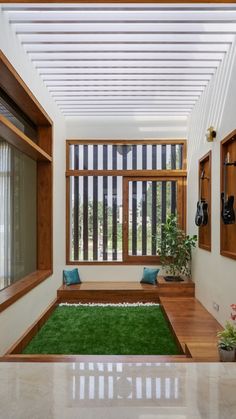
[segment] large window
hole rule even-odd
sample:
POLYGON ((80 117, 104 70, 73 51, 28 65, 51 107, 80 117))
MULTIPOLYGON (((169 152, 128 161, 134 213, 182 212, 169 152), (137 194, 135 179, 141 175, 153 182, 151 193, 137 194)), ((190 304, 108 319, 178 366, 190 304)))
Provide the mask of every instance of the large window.
POLYGON ((0 312, 5 309, 51 275, 52 271, 52 146, 52 121, 4 55, 0 50, 0 66, 1 70, 0 85, 0 312))
POLYGON ((107 141, 101 142, 68 140, 67 146, 67 263, 97 263, 108 262, 112 263, 130 262, 134 263, 157 262, 157 243, 161 236, 161 225, 166 219, 167 215, 172 213, 178 216, 180 224, 184 227, 185 200, 185 141, 144 141, 117 142, 107 141))
POLYGON ((0 138, 0 290, 12 284, 19 279, 36 270, 36 242, 37 238, 36 231, 36 193, 37 189, 36 184, 36 162, 10 145, 5 141, 0 138))

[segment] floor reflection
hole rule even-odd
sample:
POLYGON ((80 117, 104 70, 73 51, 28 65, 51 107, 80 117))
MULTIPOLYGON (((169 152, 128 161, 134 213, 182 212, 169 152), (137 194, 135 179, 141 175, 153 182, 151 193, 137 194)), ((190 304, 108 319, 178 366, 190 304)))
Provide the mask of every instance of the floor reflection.
POLYGON ((229 364, 225 363, 147 363, 80 362, 78 363, 0 363, 0 419, 157 419, 236 419, 236 363, 229 364))
POLYGON ((184 384, 185 382, 183 374, 179 377, 171 367, 171 364, 149 363, 144 364, 138 363, 123 364, 121 363, 103 363, 81 362, 72 364, 67 373, 67 378, 70 384, 67 393, 67 399, 71 401, 77 402, 81 405, 88 406, 91 402, 94 407, 94 402, 98 406, 112 401, 113 405, 121 405, 122 401, 126 401, 126 406, 140 404, 144 405, 156 404, 178 406, 184 405, 184 384))

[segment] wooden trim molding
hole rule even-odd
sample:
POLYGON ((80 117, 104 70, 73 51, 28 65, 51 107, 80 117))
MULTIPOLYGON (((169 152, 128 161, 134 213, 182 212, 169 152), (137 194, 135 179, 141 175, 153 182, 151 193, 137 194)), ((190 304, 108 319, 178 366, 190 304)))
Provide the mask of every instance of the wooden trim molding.
POLYGON ((29 138, 20 130, 6 118, 2 115, 0 115, 0 136, 4 139, 9 143, 30 157, 35 160, 43 160, 51 162, 53 158, 48 154, 36 144, 29 138))
POLYGON ((53 264, 53 191, 53 183, 52 152, 53 148, 52 139, 52 121, 19 75, 5 56, 0 50, 0 87, 3 89, 7 96, 11 98, 24 113, 37 127, 38 139, 37 144, 27 136, 6 118, 0 114, 0 135, 8 142, 22 152, 37 162, 37 262, 36 271, 31 273, 0 292, 0 311, 4 310, 52 274, 53 264))
POLYGON ((66 171, 66 175, 67 177, 72 176, 74 177, 79 176, 133 176, 145 178, 146 177, 159 177, 161 176, 166 178, 173 177, 177 178, 182 177, 186 177, 187 175, 187 171, 185 170, 108 170, 94 170, 90 169, 92 170, 68 170, 66 171))
POLYGON ((87 139, 89 140, 83 139, 67 139, 67 144, 69 145, 78 144, 82 145, 85 144, 93 144, 97 145, 97 144, 101 143, 101 145, 105 144, 106 145, 140 145, 144 144, 142 143, 155 145, 161 144, 165 144, 163 145, 170 144, 174 145, 183 144, 187 145, 186 144, 186 140, 184 139, 145 139, 145 138, 138 140, 122 139, 109 139, 111 140, 105 139, 100 138, 95 140, 93 139, 87 139))
MULTIPOLYGON (((221 0, 184 0, 180 2, 184 4, 191 3, 189 4, 219 3, 228 4, 235 3, 235 0, 229 0, 225 1, 221 0)), ((143 0, 97 0, 96 3, 100 3, 123 4, 127 4, 125 3, 132 4, 136 4, 143 3, 143 0)), ((150 0, 147 2, 153 4, 157 4, 161 3, 166 4, 179 3, 179 0, 150 0)), ((33 0, 6 0, 1 3, 10 3, 8 4, 17 3, 23 3, 28 4, 35 3, 35 1, 33 0)), ((68 1, 62 0, 50 0, 46 2, 50 4, 59 3, 64 4, 68 4, 68 1)), ((77 4, 91 3, 87 0, 70 0, 70 3, 77 4)), ((46 0, 38 0, 37 3, 40 4, 44 4, 46 0)))
POLYGON ((36 98, 26 84, 1 50, 0 51, 0 86, 7 94, 30 119, 38 126, 52 126, 52 121, 36 98))

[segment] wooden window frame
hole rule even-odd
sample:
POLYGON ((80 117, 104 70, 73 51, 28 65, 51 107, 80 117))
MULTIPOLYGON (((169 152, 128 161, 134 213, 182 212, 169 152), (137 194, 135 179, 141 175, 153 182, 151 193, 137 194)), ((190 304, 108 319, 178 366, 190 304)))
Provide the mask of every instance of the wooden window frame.
POLYGON ((123 203, 124 207, 123 212, 123 261, 76 261, 70 260, 70 176, 123 176, 123 186, 130 180, 142 180, 146 178, 156 180, 177 181, 178 195, 179 196, 177 210, 179 222, 184 231, 186 230, 186 195, 187 163, 186 159, 187 151, 187 147, 186 140, 181 139, 177 140, 176 139, 144 140, 105 140, 101 139, 95 140, 82 140, 70 139, 66 141, 66 205, 66 265, 105 265, 109 266, 114 265, 145 265, 143 264, 155 265, 160 262, 159 256, 131 256, 127 257, 125 253, 124 232, 125 212, 127 212, 127 197, 125 194, 126 205, 124 199, 124 186, 123 189, 123 203), (182 164, 183 170, 177 169, 173 170, 169 169, 163 170, 92 170, 69 170, 69 149, 70 145, 91 145, 89 144, 98 145, 125 145, 152 144, 169 145, 173 144, 177 145, 182 144, 183 148, 182 164))
POLYGON ((138 181, 175 181, 177 184, 177 204, 176 211, 178 222, 181 228, 185 231, 185 205, 182 204, 184 198, 183 194, 184 186, 184 177, 172 176, 174 175, 168 177, 161 175, 160 172, 156 175, 148 176, 124 176, 123 181, 123 258, 124 262, 132 264, 156 264, 160 262, 160 257, 156 255, 129 255, 128 248, 128 238, 129 212, 129 208, 128 204, 129 200, 129 182, 138 181))
POLYGON ((47 278, 52 275, 53 269, 53 202, 52 177, 53 173, 52 162, 52 135, 53 125, 52 121, 28 87, 21 78, 1 50, 0 53, 0 86, 6 93, 37 127, 38 135, 38 145, 28 137, 5 117, 0 114, 0 136, 16 148, 36 161, 37 167, 37 267, 36 271, 31 273, 8 287, 0 291, 0 312, 8 307, 47 278))

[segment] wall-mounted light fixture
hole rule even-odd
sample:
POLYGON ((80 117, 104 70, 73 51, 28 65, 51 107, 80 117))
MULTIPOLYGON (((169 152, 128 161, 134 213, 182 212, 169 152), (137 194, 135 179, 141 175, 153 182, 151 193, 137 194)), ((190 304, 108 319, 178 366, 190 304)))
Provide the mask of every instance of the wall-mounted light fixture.
POLYGON ((207 130, 206 135, 206 140, 209 142, 213 142, 216 136, 216 129, 215 131, 214 127, 210 126, 207 130))

